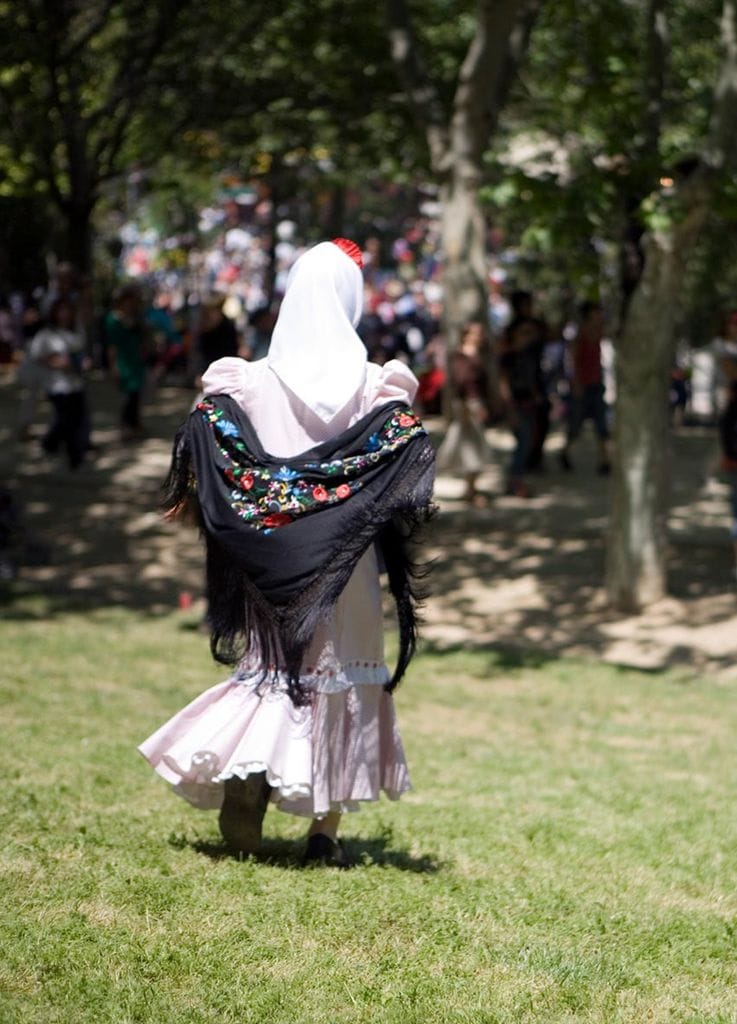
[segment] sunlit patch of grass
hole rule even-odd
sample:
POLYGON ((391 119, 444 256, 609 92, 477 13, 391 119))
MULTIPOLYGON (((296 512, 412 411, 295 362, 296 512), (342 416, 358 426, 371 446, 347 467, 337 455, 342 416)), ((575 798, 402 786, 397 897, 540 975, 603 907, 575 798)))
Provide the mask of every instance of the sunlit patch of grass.
POLYGON ((0 858, 0 1020, 3 1024, 228 1022, 486 1024, 590 1022, 597 1024, 723 1024, 737 1020, 737 819, 732 815, 737 714, 731 685, 678 673, 644 674, 593 663, 464 651, 421 653, 396 698, 415 789, 397 805, 382 802, 345 821, 344 836, 360 866, 348 873, 299 869, 303 823, 269 810, 263 858, 239 861, 225 855, 213 816, 197 812, 172 796, 136 752, 137 743, 200 690, 221 678, 203 639, 179 614, 152 620, 120 608, 45 618, 40 604, 35 615, 0 623, 3 775, 0 858))

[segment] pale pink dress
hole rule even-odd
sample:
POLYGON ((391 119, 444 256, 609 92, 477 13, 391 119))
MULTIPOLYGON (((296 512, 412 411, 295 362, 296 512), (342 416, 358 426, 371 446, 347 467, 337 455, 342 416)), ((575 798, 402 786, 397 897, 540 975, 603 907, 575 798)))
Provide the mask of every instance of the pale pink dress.
MULTIPOLYGON (((384 657, 382 600, 376 555, 372 547, 361 559, 328 620, 323 623, 304 661, 302 678, 315 693, 309 706, 295 708, 281 684, 254 689, 261 674, 257 660, 246 658, 228 680, 208 689, 146 740, 139 749, 156 771, 193 805, 214 809, 222 804, 224 779, 265 770, 277 806, 296 815, 323 817, 329 810, 355 811, 360 801, 376 801, 381 791, 396 800, 410 785, 391 695, 383 689, 390 676, 384 657)), ((238 401, 254 425, 264 448, 274 456, 292 457, 341 432, 376 407, 395 399, 411 404, 418 386, 415 377, 403 363, 394 360, 381 367, 367 362, 364 385, 329 424, 324 423, 280 382, 265 360, 249 363, 233 357, 214 362, 203 377, 204 394, 227 393, 238 401)))

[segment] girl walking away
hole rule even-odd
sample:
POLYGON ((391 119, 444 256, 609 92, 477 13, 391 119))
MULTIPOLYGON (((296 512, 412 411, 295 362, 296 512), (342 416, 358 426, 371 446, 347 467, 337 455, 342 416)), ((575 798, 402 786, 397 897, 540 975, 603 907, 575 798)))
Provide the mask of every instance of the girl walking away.
POLYGON ((42 442, 46 454, 55 454, 63 445, 71 469, 78 469, 90 447, 89 428, 89 416, 83 377, 83 336, 74 330, 74 308, 68 300, 62 298, 56 301, 49 310, 48 323, 32 339, 29 351, 30 358, 39 369, 43 386, 53 409, 52 423, 42 442))
POLYGON ((219 826, 230 848, 247 854, 257 851, 267 801, 288 812, 311 819, 304 861, 347 867, 347 856, 337 836, 341 815, 384 793, 394 800, 410 787, 391 694, 413 654, 416 633, 414 577, 409 544, 432 509, 433 449, 411 406, 418 382, 404 364, 392 360, 382 367, 368 363, 366 351, 355 330, 362 308, 361 252, 355 244, 339 238, 311 248, 293 266, 267 358, 252 363, 229 357, 213 363, 203 377, 204 396, 177 435, 165 510, 173 517, 194 505, 205 537, 211 646, 216 659, 236 666, 230 679, 204 692, 139 747, 156 771, 195 806, 220 809, 219 826), (399 617, 399 657, 392 674, 384 661, 379 559, 386 570, 399 617))

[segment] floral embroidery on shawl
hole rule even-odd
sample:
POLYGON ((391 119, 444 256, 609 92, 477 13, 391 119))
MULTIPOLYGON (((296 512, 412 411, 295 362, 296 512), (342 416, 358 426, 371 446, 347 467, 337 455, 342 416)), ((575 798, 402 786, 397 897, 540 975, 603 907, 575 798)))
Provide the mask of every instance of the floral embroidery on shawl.
POLYGON ((230 506, 237 515, 255 528, 267 532, 289 524, 298 516, 344 501, 363 486, 361 480, 356 478, 367 468, 384 460, 414 437, 426 433, 420 421, 411 411, 395 410, 378 430, 369 436, 364 450, 356 455, 327 462, 304 462, 299 470, 283 465, 277 468, 256 463, 240 434, 238 428, 214 402, 203 399, 196 407, 213 431, 218 449, 226 464, 221 470, 225 481, 230 490, 230 506))

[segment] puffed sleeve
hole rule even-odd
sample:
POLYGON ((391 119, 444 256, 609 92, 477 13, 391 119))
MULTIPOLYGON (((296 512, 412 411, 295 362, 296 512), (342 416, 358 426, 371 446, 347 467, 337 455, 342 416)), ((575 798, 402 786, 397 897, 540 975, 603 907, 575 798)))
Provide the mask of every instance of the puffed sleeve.
POLYGON ((202 377, 203 395, 225 394, 235 399, 242 407, 246 406, 254 385, 252 372, 253 366, 243 359, 236 357, 224 357, 210 364, 202 377))
POLYGON ((399 401, 411 405, 416 395, 419 384, 417 379, 408 366, 399 360, 394 359, 381 366, 371 363, 367 364, 367 388, 370 407, 377 406, 390 401, 399 401))

